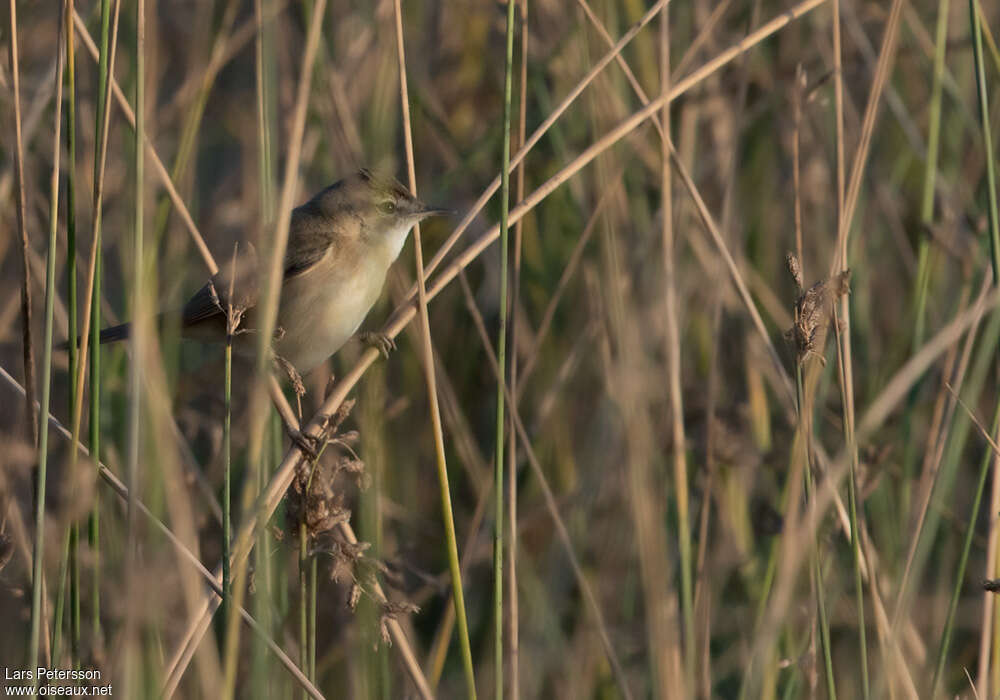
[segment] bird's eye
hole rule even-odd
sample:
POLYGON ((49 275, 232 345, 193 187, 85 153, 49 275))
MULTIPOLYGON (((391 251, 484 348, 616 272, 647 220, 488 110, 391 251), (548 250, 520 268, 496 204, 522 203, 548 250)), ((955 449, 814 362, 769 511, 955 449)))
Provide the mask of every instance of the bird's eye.
POLYGON ((382 213, 387 214, 393 214, 396 210, 396 203, 390 200, 386 200, 378 204, 378 208, 382 213))

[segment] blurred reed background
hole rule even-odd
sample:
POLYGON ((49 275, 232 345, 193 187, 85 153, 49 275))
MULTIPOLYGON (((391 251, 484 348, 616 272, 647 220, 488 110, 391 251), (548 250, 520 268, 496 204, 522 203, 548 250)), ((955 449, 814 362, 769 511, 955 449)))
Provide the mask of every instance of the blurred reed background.
POLYGON ((661 698, 704 697, 996 697, 1000 689, 1000 617, 995 607, 1000 499, 997 455, 1000 238, 995 183, 1000 5, 970 2, 522 0, 519 4, 254 0, 11 3, 2 22, 0 181, 0 464, 0 658, 5 666, 99 669, 120 697, 458 697, 661 698), (179 341, 177 328, 156 328, 151 310, 177 307, 243 244, 254 241, 266 260, 290 207, 363 165, 417 183, 421 199, 454 207, 457 217, 427 221, 420 234, 426 277, 428 336, 417 314, 413 236, 364 327, 400 335, 388 361, 354 341, 286 396, 304 424, 325 404, 336 424, 316 465, 290 447, 253 363, 228 362, 225 347, 179 341), (141 323, 130 343, 49 351, 67 338, 134 317, 141 323), (466 615, 454 614, 450 552, 458 548, 466 615), (504 384, 499 396, 495 367, 506 288, 504 384), (29 420, 23 385, 55 421, 29 420), (450 506, 444 501, 434 464, 449 474, 450 506), (71 432, 101 460, 71 451, 71 432), (494 240, 509 217, 506 258, 494 240), (509 190, 510 217, 490 189, 509 190), (513 159, 508 183, 502 153, 508 137, 513 159), (451 548, 441 508, 454 514, 451 548))

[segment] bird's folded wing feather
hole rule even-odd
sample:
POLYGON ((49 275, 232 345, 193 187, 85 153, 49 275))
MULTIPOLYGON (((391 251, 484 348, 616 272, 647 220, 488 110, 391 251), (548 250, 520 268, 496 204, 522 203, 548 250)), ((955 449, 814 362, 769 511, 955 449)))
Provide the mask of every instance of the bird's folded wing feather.
MULTIPOLYGON (((189 300, 183 310, 183 325, 188 326, 219 316, 225 316, 232 290, 232 306, 247 310, 256 305, 258 298, 259 273, 256 253, 252 245, 247 244, 236 256, 235 260, 224 263, 218 273, 189 300)), ((326 221, 312 201, 293 210, 285 255, 283 275, 285 279, 302 274, 311 269, 328 251, 335 242, 336 232, 326 221)))
POLYGON ((255 306, 258 298, 258 274, 256 253, 252 245, 246 245, 242 253, 238 252, 234 258, 224 263, 218 272, 185 304, 182 314, 182 322, 184 326, 190 326, 215 317, 224 317, 230 305, 235 309, 245 311, 255 306))
POLYGON ((311 201, 293 210, 284 263, 284 278, 286 279, 302 274, 312 268, 327 252, 334 243, 337 234, 335 229, 319 210, 315 201, 311 201))

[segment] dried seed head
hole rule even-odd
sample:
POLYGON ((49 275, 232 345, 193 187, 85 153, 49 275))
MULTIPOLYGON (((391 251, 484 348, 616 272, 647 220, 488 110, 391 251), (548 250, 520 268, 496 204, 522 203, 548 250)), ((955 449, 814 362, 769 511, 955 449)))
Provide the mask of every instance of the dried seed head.
POLYGON ((383 605, 382 613, 380 617, 380 629, 382 642, 391 646, 391 638, 389 634, 389 622, 397 620, 399 615, 419 612, 419 607, 411 603, 403 601, 386 601, 383 605))
POLYGON ((313 462, 302 462, 298 467, 289 492, 287 511, 289 525, 295 532, 304 523, 310 537, 314 540, 321 535, 332 531, 337 525, 350 519, 351 512, 344 504, 344 481, 337 478, 342 472, 356 483, 364 485, 365 480, 364 465, 347 443, 355 441, 357 434, 353 431, 342 436, 337 431, 341 423, 347 418, 354 403, 346 401, 335 414, 328 419, 322 433, 323 446, 326 450, 321 449, 322 457, 313 462))
MULTIPOLYGON (((833 318, 833 303, 849 292, 849 270, 845 270, 831 278, 818 282, 800 295, 795 305, 795 319, 793 327, 785 334, 795 345, 797 352, 797 360, 800 364, 810 355, 816 355, 822 359, 822 351, 828 325, 833 318)), ((789 255, 785 258, 794 277, 793 261, 797 262, 793 256, 789 255)))
POLYGON ((355 611, 362 595, 362 589, 360 585, 356 583, 354 583, 351 588, 348 600, 348 607, 353 612, 355 611))
POLYGON ((336 538, 325 551, 331 560, 330 575, 330 581, 339 582, 349 578, 356 581, 355 569, 364 558, 364 552, 370 548, 370 544, 365 542, 350 543, 336 538))
POLYGON ((803 279, 800 262, 793 252, 790 251, 786 253, 786 265, 796 285, 797 290, 801 293, 804 287, 803 279))

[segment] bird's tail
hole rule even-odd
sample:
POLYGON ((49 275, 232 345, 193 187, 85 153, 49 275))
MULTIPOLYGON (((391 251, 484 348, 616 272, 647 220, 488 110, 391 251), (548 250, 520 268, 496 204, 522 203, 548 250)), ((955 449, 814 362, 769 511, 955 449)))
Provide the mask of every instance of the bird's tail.
POLYGON ((126 339, 129 337, 131 330, 131 322, 118 325, 100 330, 100 343, 103 344, 126 339))
MULTIPOLYGON (((101 330, 100 335, 100 343, 103 344, 123 340, 129 337, 131 330, 131 323, 125 323, 101 330)), ((59 345, 57 349, 68 350, 71 342, 67 340, 59 345)), ((75 346, 79 347, 81 341, 81 337, 77 337, 75 346)))

